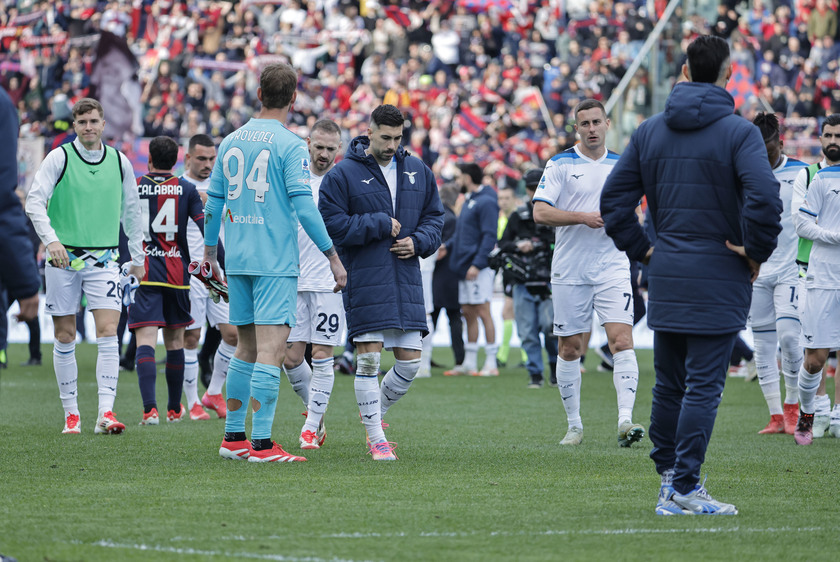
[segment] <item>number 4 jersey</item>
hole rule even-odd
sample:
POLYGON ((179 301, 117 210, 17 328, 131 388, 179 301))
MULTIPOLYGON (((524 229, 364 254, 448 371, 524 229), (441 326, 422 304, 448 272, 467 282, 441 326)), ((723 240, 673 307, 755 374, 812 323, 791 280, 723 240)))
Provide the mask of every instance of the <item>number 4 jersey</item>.
MULTIPOLYGON (((208 212, 221 207, 219 203, 224 202, 226 207, 221 216, 225 229, 226 260, 225 267, 227 274, 268 276, 297 276, 299 272, 297 217, 292 204, 292 198, 298 196, 311 196, 309 168, 309 154, 305 142, 275 119, 251 119, 248 123, 225 138, 220 146, 208 193, 208 212)), ((207 216, 206 243, 215 246, 218 236, 218 217, 207 216)))
POLYGON ((140 284, 185 289, 190 288, 190 277, 188 271, 190 257, 187 236, 187 226, 191 217, 203 231, 204 214, 202 202, 194 185, 186 181, 167 173, 150 173, 138 178, 138 192, 140 199, 143 231, 146 275, 140 284))

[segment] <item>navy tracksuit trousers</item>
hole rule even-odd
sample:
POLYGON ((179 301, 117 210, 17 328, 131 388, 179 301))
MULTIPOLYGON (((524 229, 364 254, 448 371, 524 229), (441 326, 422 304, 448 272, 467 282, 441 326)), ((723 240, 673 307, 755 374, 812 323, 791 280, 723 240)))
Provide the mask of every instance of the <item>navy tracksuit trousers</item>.
POLYGON ((729 361, 738 333, 718 335, 701 335, 656 331, 654 335, 654 365, 656 377, 653 393, 649 434, 654 446, 650 454, 658 473, 674 467, 673 486, 678 493, 689 493, 699 481, 701 467, 711 435, 728 371, 729 361))

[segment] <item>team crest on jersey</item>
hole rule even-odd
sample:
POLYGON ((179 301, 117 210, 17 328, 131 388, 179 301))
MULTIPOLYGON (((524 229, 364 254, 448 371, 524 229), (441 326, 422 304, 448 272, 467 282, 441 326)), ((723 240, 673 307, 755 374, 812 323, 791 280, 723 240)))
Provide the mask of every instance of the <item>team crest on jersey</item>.
POLYGON ((415 184, 415 181, 414 176, 419 172, 404 172, 404 174, 409 176, 409 180, 411 184, 415 184))

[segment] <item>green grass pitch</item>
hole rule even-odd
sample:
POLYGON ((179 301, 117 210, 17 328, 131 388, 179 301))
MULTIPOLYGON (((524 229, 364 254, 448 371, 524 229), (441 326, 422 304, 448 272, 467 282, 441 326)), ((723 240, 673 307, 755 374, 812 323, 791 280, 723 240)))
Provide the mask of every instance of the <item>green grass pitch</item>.
MULTIPOLYGON (((224 427, 221 420, 138 427, 142 411, 135 372, 122 372, 115 410, 128 429, 120 436, 93 435, 96 410, 95 345, 77 345, 82 435, 61 435, 62 412, 51 364, 51 346, 45 346, 43 367, 18 367, 27 356, 24 345, 12 345, 9 351, 9 367, 0 374, 0 553, 24 561, 277 560, 518 560, 809 560, 836 557, 840 525, 837 503, 840 441, 827 436, 810 447, 795 447, 792 436, 756 434, 769 418, 758 384, 729 379, 704 467, 711 495, 739 506, 739 516, 658 517, 652 513, 660 483, 648 456, 651 444, 647 437, 630 449, 617 448, 615 395, 610 374, 597 372, 595 353, 590 354, 583 377, 582 410, 586 436, 580 448, 560 448, 567 424, 556 388, 527 389, 524 369, 505 368, 497 378, 445 377, 435 368, 433 378, 417 380, 406 397, 388 412, 388 438, 398 443, 398 462, 374 463, 366 453, 350 377, 338 374, 327 417, 328 435, 324 449, 308 452, 306 463, 262 464, 222 460, 217 453, 224 427)), ((285 379, 281 388, 273 437, 295 453, 304 410, 285 379)), ((638 352, 641 375, 634 420, 648 426, 653 376, 651 351, 638 352)), ((158 374, 158 401, 165 405, 165 378, 158 374)), ((437 349, 436 360, 451 363, 449 350, 437 349)))

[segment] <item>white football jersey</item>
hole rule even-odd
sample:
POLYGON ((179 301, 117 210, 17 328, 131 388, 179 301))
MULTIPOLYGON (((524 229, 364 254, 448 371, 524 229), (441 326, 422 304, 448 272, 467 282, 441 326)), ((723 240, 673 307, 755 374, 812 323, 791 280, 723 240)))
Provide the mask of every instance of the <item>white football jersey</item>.
MULTIPOLYGON (((196 224, 191 219, 187 226, 187 237, 190 256, 191 260, 201 260, 204 254, 204 237, 199 230, 196 224)), ((210 182, 209 178, 203 181, 197 180, 184 173, 181 178, 189 182, 194 184, 199 192, 206 192, 210 182)))
POLYGON ((806 286, 810 288, 831 289, 840 289, 840 166, 832 166, 819 170, 815 175, 808 189, 804 202, 799 210, 797 219, 800 234, 812 234, 806 237, 814 240, 806 276, 806 286), (808 227, 814 232, 803 232, 803 226, 808 227))
MULTIPOLYGON (((598 284, 614 278, 630 277, 629 261, 625 253, 618 250, 612 239, 607 236, 603 227, 596 230, 582 224, 556 227, 555 246, 552 263, 552 282, 562 284, 598 284)), ((577 145, 551 158, 547 164, 532 201, 542 201, 560 210, 578 212, 600 212, 600 195, 605 182, 620 156, 608 150, 599 160, 593 160, 582 154, 577 145)))
POLYGON ((794 227, 791 212, 791 205, 794 183, 798 174, 808 165, 798 160, 782 155, 782 160, 773 171, 780 184, 780 196, 782 200, 784 209, 781 217, 782 231, 778 238, 777 247, 766 262, 761 265, 759 278, 764 279, 772 277, 797 279, 798 271, 796 260, 799 239, 794 227))
MULTIPOLYGON (((298 223, 298 240, 300 259, 300 273, 298 281, 298 291, 323 292, 332 292, 335 286, 335 282, 330 267, 328 258, 319 250, 306 233, 302 226, 298 223)), ((323 177, 315 174, 310 170, 310 185, 315 205, 318 205, 320 185, 323 177)))

